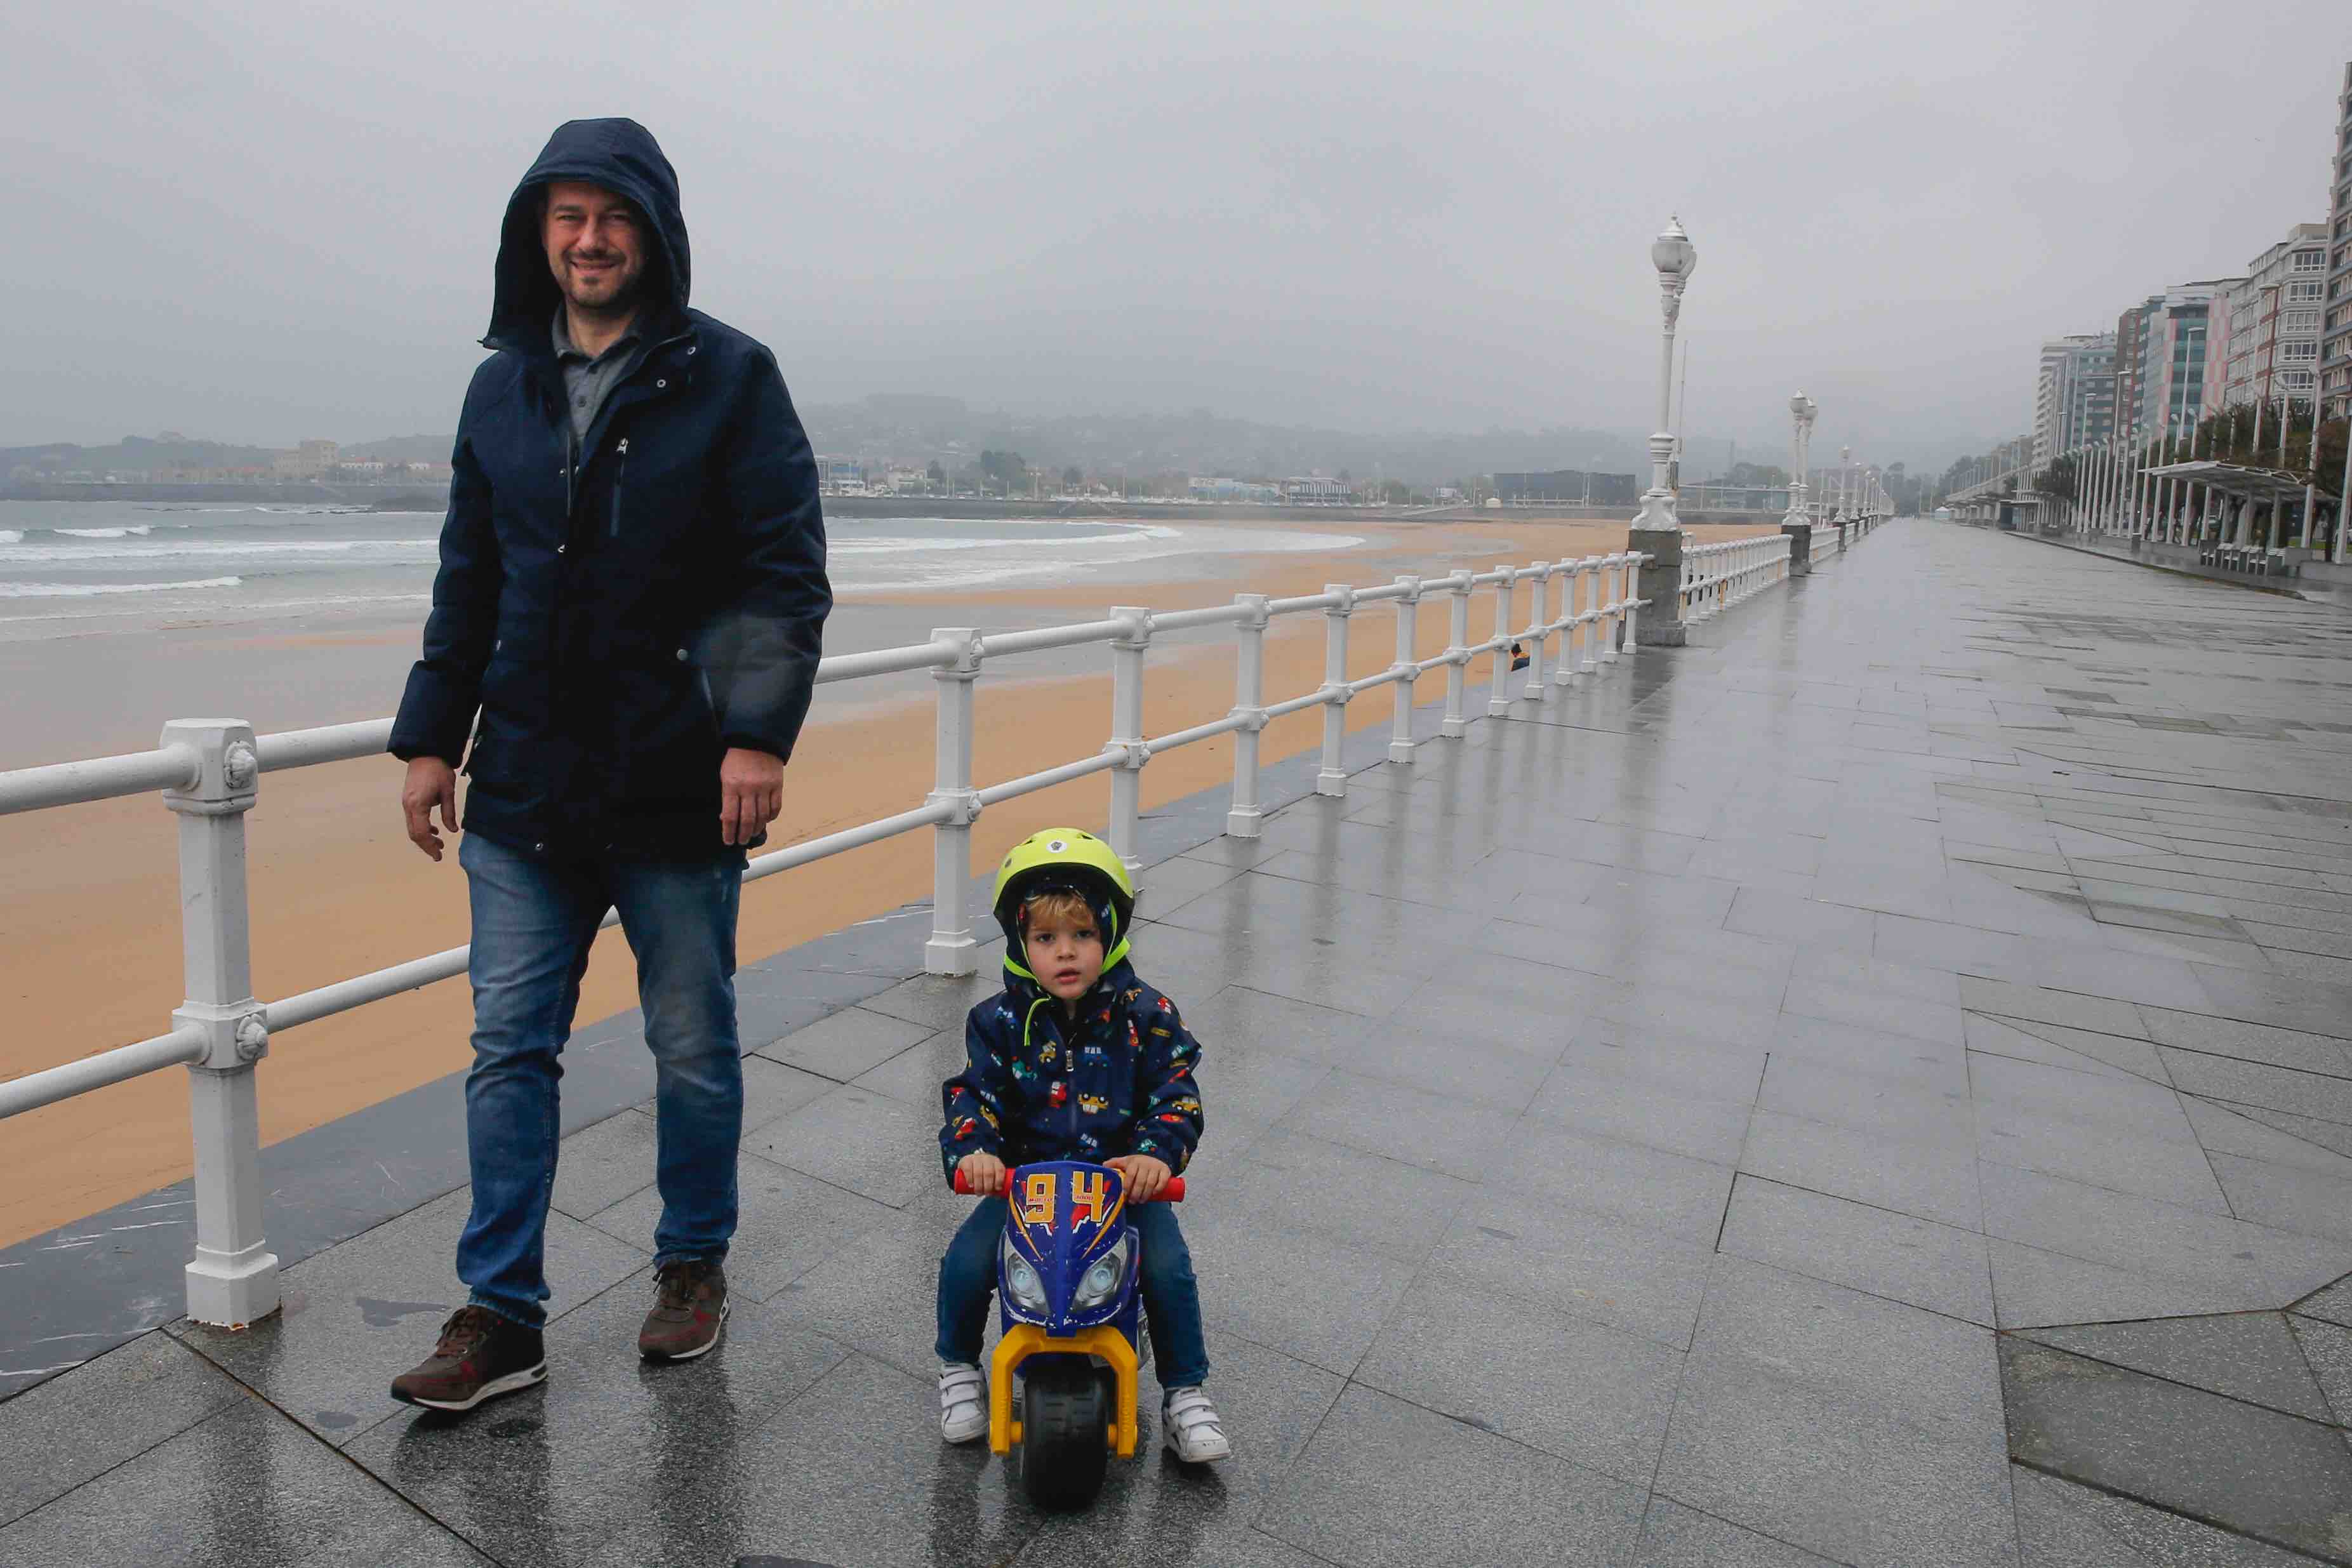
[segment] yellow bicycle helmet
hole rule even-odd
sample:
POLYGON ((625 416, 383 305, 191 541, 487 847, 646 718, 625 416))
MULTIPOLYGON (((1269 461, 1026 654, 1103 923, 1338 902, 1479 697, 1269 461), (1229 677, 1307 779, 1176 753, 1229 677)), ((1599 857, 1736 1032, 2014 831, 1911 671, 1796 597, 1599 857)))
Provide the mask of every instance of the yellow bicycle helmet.
POLYGON ((1024 954, 1020 909, 1030 899, 1043 892, 1063 890, 1076 892, 1107 922, 1105 967, 1115 964, 1127 954, 1136 892, 1122 859, 1104 841, 1080 829, 1055 826, 1039 832, 1015 845, 999 866, 994 887, 994 913, 1007 941, 1005 966, 1024 977, 1034 979, 1021 961, 1024 954))

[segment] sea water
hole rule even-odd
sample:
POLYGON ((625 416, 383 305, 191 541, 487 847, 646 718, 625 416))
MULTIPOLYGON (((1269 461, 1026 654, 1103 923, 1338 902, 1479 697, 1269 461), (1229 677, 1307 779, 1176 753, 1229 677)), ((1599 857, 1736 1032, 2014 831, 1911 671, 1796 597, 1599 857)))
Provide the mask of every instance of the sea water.
MULTIPOLYGON (((99 629, 92 623, 137 627, 413 615, 420 623, 430 595, 443 514, 280 503, 152 503, 111 501, 0 501, 0 637, 17 638, 99 629)), ((835 520, 829 523, 828 572, 838 597, 1055 585, 1174 556, 1336 550, 1354 542, 1275 529, 1232 529, 1087 519, 957 521, 920 519, 835 520)))
MULTIPOLYGON (((152 746, 163 720, 185 714, 234 714, 267 731, 388 715, 397 706, 429 607, 443 514, 288 504, 0 501, 0 769, 152 746)), ((1088 618, 1076 610, 1020 605, 1019 594, 1102 579, 1102 602, 1201 602, 1200 591, 1156 593, 1131 584, 1214 574, 1217 557, 1346 550, 1360 540, 1270 527, 1100 520, 834 519, 828 522, 828 565, 837 601, 823 638, 829 655, 920 642, 935 626, 974 626, 988 630, 1088 618), (963 593, 989 595, 989 604, 959 604, 963 593)), ((822 687, 817 720, 888 701, 928 700, 930 682, 919 674, 822 687)), ((1104 657, 1046 653, 992 660, 992 675, 1020 679, 1108 666, 1104 657)))

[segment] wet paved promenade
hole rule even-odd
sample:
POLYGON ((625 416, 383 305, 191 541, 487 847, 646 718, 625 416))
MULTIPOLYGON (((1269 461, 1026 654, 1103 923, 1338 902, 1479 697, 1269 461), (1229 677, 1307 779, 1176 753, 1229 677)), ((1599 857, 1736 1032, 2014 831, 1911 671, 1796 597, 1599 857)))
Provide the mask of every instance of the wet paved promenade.
POLYGON ((627 1109, 569 1137, 556 1194, 550 1384, 451 1423, 385 1401, 456 1299, 448 1262, 467 1197, 457 1191, 290 1268, 284 1320, 239 1337, 172 1325, 0 1404, 0 1563, 1087 1564, 1261 1568, 1564 1564, 2084 1568, 2352 1562, 2352 616, 1956 526, 1908 521, 1595 680, 1282 809, 1255 844, 1212 838, 1218 802, 1166 816, 1136 953, 1204 1040, 1208 1131, 1186 1208, 1234 1461, 1192 1475, 1150 1451, 1084 1517, 1039 1518, 989 1455, 939 1444, 929 1342, 934 1262, 964 1207, 936 1179, 937 1082, 961 1057, 960 1015, 985 987, 919 979, 917 921, 809 967, 746 973, 751 1093, 733 1320, 719 1352, 682 1368, 642 1368, 630 1349, 650 1292, 652 1121, 627 1109), (783 1032, 762 1000, 823 973, 830 1015, 783 1032))

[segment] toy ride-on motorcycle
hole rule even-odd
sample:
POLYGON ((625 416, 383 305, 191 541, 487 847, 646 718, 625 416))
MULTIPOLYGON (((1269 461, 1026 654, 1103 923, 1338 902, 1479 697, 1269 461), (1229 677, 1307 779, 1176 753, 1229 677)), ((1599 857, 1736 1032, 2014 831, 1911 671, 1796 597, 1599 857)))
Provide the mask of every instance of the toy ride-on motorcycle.
MULTIPOLYGON (((998 1293, 1002 1334, 990 1360, 990 1440, 992 1452, 1006 1457, 1017 1443, 1024 1489, 1039 1507, 1075 1510, 1091 1501, 1104 1482, 1109 1453, 1129 1458, 1136 1449, 1140 1237, 1127 1220, 1123 1178, 1109 1167, 1076 1161, 1029 1164, 1007 1173, 1008 1219, 999 1248, 998 1293), (1023 1384, 1019 1416, 1013 1412, 1015 1374, 1023 1384)), ((1184 1180, 1171 1178, 1155 1201, 1182 1201, 1184 1180)), ((960 1194, 971 1192, 959 1170, 953 1185, 960 1194)))

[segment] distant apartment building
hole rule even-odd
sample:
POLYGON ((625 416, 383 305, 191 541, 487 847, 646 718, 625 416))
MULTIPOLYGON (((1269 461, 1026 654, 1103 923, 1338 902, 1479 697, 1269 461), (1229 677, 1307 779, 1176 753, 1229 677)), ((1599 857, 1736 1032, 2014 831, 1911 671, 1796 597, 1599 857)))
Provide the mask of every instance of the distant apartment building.
POLYGON ((2326 258, 2326 225, 2303 223, 2250 263, 2246 279, 2216 295, 2209 322, 2204 402, 2208 409, 2272 402, 2282 396, 2308 401, 2315 387, 2326 258))
POLYGON ((2142 324, 2145 305, 2137 305, 2119 314, 2115 335, 2113 368, 2113 426, 2118 435, 2137 443, 2140 420, 2139 395, 2140 382, 2140 357, 2144 338, 2142 324))
POLYGON ((2143 446, 2192 429, 2204 409, 2209 321, 2215 295, 2243 281, 2232 279, 2179 284, 2150 297, 2119 317, 2115 361, 2115 405, 2117 426, 2143 446))
POLYGON ((2332 416, 2352 415, 2352 63, 2346 64, 2339 100, 2339 121, 2330 161, 2330 194, 2323 299, 2325 310, 2317 363, 2320 394, 2332 416))
POLYGON ((2046 463, 2059 454, 2106 439, 2115 425, 2116 334, 2104 332, 2049 340, 2042 344, 2035 396, 2034 458, 2037 464, 2046 463))

